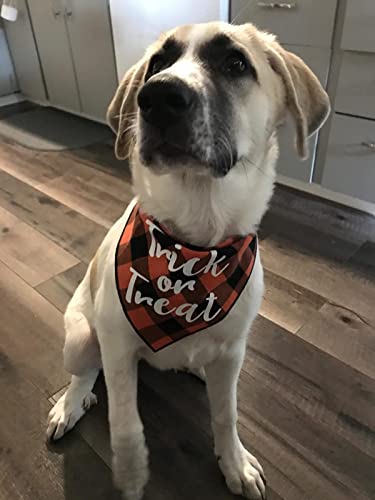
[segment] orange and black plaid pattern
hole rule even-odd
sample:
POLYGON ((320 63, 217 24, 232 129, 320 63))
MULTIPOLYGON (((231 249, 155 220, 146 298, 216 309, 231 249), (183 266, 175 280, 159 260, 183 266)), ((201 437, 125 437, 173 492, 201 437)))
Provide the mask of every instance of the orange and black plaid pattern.
POLYGON ((116 255, 116 282, 120 300, 124 311, 133 328, 146 344, 155 352, 185 337, 200 331, 221 321, 229 312, 242 292, 253 270, 257 249, 257 239, 255 235, 226 240, 213 249, 207 249, 185 244, 177 241, 157 222, 142 212, 136 203, 125 226, 117 246, 116 255), (195 276, 186 276, 181 266, 191 259, 195 259, 193 270, 195 276), (199 272, 212 262, 213 256, 212 252, 217 253, 216 262, 220 261, 214 272, 199 272), (157 245, 159 254, 151 257, 150 252, 151 245, 157 245), (210 303, 209 321, 205 321, 203 315, 210 303), (171 272, 169 268, 171 255, 177 255, 171 272), (150 220, 158 229, 150 233, 150 220), (184 315, 187 311, 194 312, 190 317, 184 315), (159 303, 157 310, 153 307, 159 303))

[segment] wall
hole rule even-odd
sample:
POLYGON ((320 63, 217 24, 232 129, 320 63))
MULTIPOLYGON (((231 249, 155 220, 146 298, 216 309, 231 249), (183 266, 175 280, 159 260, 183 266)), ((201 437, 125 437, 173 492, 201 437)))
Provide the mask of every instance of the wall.
POLYGON ((146 47, 156 39, 162 32, 181 24, 193 23, 228 19, 228 6, 229 0, 201 0, 197 1, 185 0, 174 1, 168 0, 110 0, 110 6, 118 77, 121 79, 126 70, 141 58, 146 47))

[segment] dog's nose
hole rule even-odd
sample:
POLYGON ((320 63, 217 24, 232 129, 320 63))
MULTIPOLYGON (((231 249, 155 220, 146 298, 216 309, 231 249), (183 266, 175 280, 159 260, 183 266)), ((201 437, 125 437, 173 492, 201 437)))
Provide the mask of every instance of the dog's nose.
POLYGON ((177 122, 184 117, 191 108, 193 104, 195 95, 193 90, 188 87, 185 83, 179 80, 154 80, 145 84, 138 95, 138 104, 141 110, 142 117, 149 123, 160 128, 165 128, 177 122))

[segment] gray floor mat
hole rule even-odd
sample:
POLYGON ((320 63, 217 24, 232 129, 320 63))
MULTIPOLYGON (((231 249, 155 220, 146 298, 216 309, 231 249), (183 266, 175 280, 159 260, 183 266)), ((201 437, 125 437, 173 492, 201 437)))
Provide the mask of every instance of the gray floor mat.
POLYGON ((0 135, 25 147, 36 150, 49 151, 55 151, 81 148, 98 142, 102 142, 110 139, 112 134, 108 126, 48 107, 38 107, 29 111, 14 114, 0 118, 0 135))

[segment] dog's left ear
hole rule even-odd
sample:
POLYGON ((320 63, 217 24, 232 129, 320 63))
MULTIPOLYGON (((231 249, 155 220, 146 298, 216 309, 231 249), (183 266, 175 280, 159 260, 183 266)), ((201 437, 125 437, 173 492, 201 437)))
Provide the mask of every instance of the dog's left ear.
POLYGON ((324 123, 330 112, 330 103, 329 98, 318 79, 304 62, 296 55, 284 49, 276 42, 268 45, 266 52, 270 64, 273 69, 281 78, 285 91, 286 106, 291 114, 295 124, 296 132, 296 146, 298 154, 302 158, 306 158, 308 154, 307 142, 307 138, 317 131, 324 123))
POLYGON ((137 110, 137 96, 139 88, 143 83, 148 64, 148 58, 145 57, 127 71, 114 96, 109 106, 107 113, 107 120, 110 126, 116 135, 115 150, 116 157, 119 159, 127 159, 131 154, 134 136, 133 124, 134 126, 137 110))

